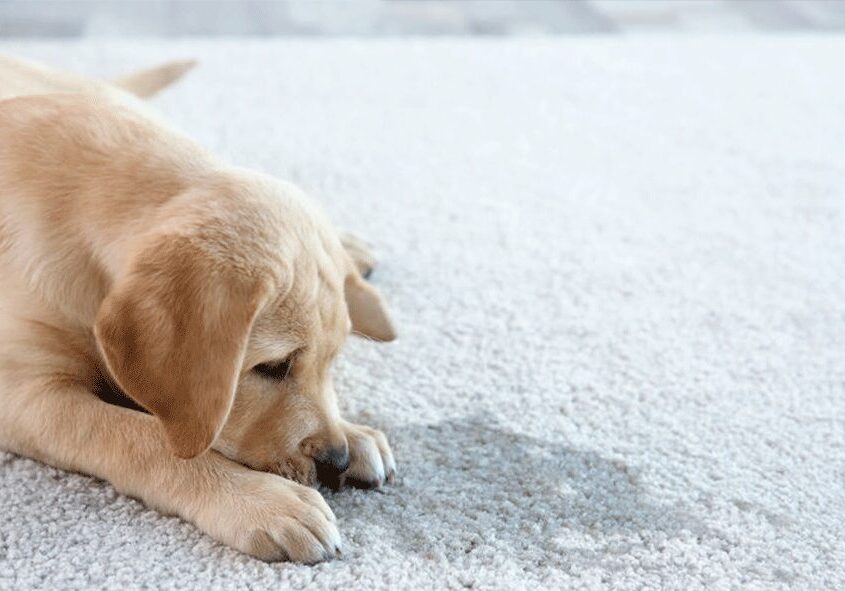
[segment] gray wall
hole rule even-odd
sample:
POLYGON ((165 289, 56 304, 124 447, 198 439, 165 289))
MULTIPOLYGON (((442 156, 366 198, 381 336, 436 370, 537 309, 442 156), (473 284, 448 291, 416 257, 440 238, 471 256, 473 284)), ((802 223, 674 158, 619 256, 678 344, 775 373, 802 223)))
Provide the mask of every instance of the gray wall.
POLYGON ((697 32, 785 31, 789 32, 845 30, 845 1, 839 0, 115 0, 0 0, 0 37, 59 37, 231 35, 267 36, 272 35, 538 35, 608 33, 633 33, 646 31, 697 32))

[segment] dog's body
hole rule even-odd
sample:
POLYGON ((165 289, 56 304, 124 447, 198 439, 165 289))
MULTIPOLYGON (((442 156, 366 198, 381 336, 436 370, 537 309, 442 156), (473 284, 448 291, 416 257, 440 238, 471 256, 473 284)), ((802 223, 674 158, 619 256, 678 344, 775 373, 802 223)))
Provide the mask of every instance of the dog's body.
POLYGON ((260 558, 312 562, 335 556, 341 543, 330 508, 311 486, 319 479, 379 486, 393 477, 395 467, 390 449, 382 433, 344 421, 338 414, 329 368, 350 329, 381 341, 395 336, 380 296, 359 274, 369 265, 368 253, 352 240, 344 245, 322 214, 294 187, 263 176, 224 166, 187 139, 158 125, 130 92, 146 97, 178 77, 190 64, 167 64, 109 84, 61 74, 9 58, 0 58, 0 381, 0 447, 63 468, 98 476, 159 510, 182 516, 219 540, 260 558), (123 391, 150 414, 107 404, 94 395, 105 386, 123 391))

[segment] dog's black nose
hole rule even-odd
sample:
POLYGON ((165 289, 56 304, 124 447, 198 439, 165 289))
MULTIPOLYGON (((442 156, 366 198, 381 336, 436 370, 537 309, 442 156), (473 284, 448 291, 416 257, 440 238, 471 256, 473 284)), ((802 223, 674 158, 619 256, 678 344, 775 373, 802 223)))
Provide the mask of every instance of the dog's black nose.
POLYGON ((330 488, 337 490, 340 484, 340 475, 347 470, 350 462, 348 447, 345 443, 342 447, 332 447, 327 449, 315 458, 318 480, 322 483, 330 488))
POLYGON ((331 447, 324 451, 317 459, 318 463, 322 463, 331 466, 340 472, 344 472, 348 468, 350 460, 348 450, 348 446, 345 442, 342 446, 331 447))

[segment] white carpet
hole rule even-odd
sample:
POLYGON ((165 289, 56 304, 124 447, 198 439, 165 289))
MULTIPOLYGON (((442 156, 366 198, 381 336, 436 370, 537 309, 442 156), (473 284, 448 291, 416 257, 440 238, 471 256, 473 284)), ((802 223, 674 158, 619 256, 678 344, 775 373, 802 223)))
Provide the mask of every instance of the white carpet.
POLYGON ((352 342, 335 372, 348 414, 388 430, 400 465, 400 482, 383 493, 348 491, 328 496, 345 538, 345 559, 315 567, 260 563, 221 546, 178 519, 161 517, 101 482, 0 453, 0 588, 221 589, 251 588, 706 589, 837 589, 845 584, 845 37, 816 38, 711 38, 692 41, 592 38, 551 41, 332 41, 33 45, 4 43, 1 49, 90 73, 114 74, 173 57, 199 57, 202 67, 156 102, 167 118, 231 160, 297 181, 321 199, 339 224, 375 242, 384 262, 374 277, 393 305, 402 337, 393 345, 352 342))

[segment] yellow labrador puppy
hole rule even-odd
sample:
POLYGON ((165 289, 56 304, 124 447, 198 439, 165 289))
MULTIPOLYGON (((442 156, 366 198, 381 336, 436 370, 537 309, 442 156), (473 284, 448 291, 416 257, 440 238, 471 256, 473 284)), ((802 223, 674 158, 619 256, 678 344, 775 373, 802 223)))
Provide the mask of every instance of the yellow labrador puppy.
POLYGON ((393 480, 396 466, 383 433, 345 421, 339 414, 329 368, 352 330, 380 341, 395 338, 381 295, 361 277, 370 263, 367 252, 354 242, 345 245, 323 215, 295 186, 220 163, 189 140, 156 124, 128 91, 148 96, 178 77, 190 64, 168 64, 109 84, 77 78, 4 57, 0 61, 0 403, 0 447, 66 469, 94 475, 163 512, 179 515, 220 541, 261 559, 315 562, 336 556, 341 546, 334 515, 314 486, 319 479, 338 485, 346 481, 374 487, 393 480), (122 391, 147 413, 106 403, 97 394, 122 391))

